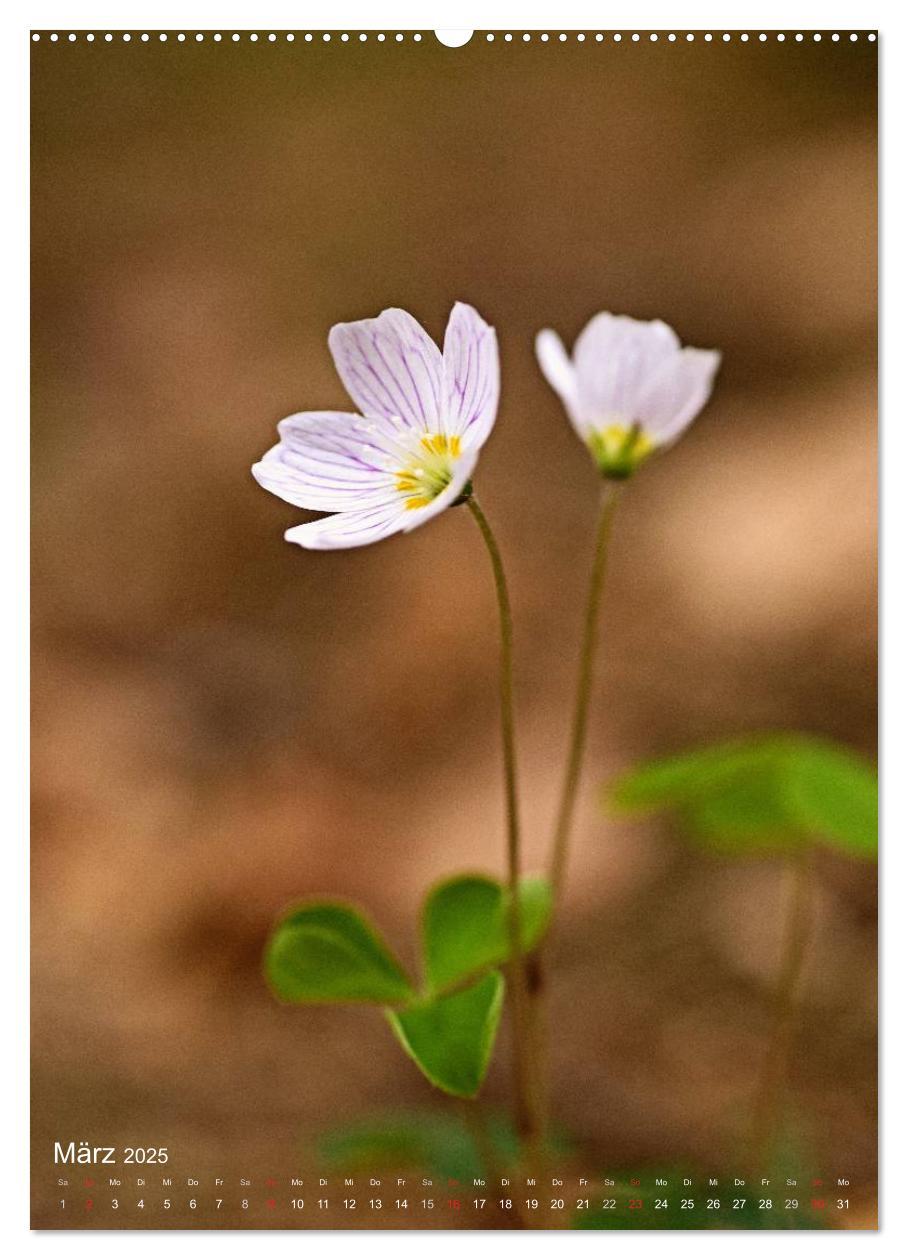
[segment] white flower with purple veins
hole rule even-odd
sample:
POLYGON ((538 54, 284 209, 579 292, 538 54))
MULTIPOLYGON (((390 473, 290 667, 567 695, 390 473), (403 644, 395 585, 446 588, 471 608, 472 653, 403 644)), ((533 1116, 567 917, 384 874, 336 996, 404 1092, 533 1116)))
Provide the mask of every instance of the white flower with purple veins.
POLYGON ((499 360, 495 333, 469 304, 456 303, 449 318, 442 352, 412 315, 400 309, 386 309, 376 318, 334 325, 329 334, 329 346, 337 371, 360 414, 330 411, 301 412, 284 419, 278 425, 280 440, 251 470, 259 485, 297 507, 334 514, 288 529, 284 538, 312 550, 361 546, 421 525, 457 501, 466 491, 480 451, 494 424, 499 394, 499 360))
POLYGON ((549 329, 539 332, 536 343, 537 357, 544 376, 562 400, 575 430, 590 450, 601 472, 606 478, 627 479, 652 452, 677 440, 707 402, 721 357, 717 351, 683 348, 673 330, 662 321, 643 321, 602 312, 591 319, 575 342, 572 359, 557 334, 549 329))

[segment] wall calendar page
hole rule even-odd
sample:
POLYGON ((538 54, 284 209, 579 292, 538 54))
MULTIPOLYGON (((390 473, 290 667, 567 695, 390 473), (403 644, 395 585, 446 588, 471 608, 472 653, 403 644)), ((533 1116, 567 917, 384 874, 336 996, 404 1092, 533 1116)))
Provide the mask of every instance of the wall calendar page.
POLYGON ((877 36, 874 30, 290 30, 32 29, 30 33, 33 494, 32 1227, 37 1230, 874 1231, 877 1227, 876 343, 877 36))

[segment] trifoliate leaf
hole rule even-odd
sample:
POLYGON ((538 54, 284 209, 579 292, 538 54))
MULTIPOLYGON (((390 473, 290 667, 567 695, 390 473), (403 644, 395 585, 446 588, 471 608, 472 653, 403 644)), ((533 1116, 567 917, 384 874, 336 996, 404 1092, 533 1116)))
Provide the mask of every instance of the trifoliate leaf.
POLYGON ((784 732, 738 739, 644 764, 619 780, 607 794, 610 805, 626 812, 677 809, 690 831, 709 846, 725 851, 790 850, 810 842, 821 842, 855 856, 873 858, 877 847, 877 777, 874 768, 853 751, 829 740, 802 734, 784 732))

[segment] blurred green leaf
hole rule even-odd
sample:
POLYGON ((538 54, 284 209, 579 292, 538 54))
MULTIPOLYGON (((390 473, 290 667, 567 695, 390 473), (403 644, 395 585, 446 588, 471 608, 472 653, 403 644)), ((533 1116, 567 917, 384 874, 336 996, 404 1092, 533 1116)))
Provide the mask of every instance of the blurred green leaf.
MULTIPOLYGON (((507 890, 497 881, 485 876, 469 875, 451 878, 435 887, 427 896, 423 912, 423 945, 426 976, 430 989, 437 992, 459 983, 488 967, 505 963, 510 953, 508 911, 510 900, 507 890)), ((522 946, 527 951, 539 941, 548 923, 551 911, 551 892, 548 881, 532 876, 521 881, 520 904, 522 946)))
MULTIPOLYGON (((375 1115, 330 1131, 322 1136, 318 1145, 319 1161, 330 1169, 345 1174, 411 1171, 464 1181, 474 1177, 512 1169, 520 1158, 521 1145, 510 1116, 473 1107, 477 1129, 482 1131, 480 1143, 460 1115, 433 1111, 393 1112, 375 1115)), ((563 1130, 549 1131, 547 1147, 552 1161, 564 1160, 574 1155, 574 1145, 563 1130)))
POLYGON ((792 759, 789 787, 793 808, 800 818, 804 829, 857 856, 875 857, 878 846, 878 782, 876 769, 847 749, 830 743, 804 741, 792 759))
POLYGON ((720 786, 740 773, 752 771, 760 756, 756 740, 741 739, 698 748, 675 755, 642 763, 620 778, 611 786, 610 795, 613 804, 624 810, 647 810, 681 805, 720 786))
POLYGON ((783 791, 783 783, 775 763, 755 761, 749 769, 730 778, 701 798, 682 806, 681 813, 689 828, 712 847, 730 854, 741 850, 787 851, 799 847, 806 838, 794 822, 783 791))
POLYGON ((297 1003, 354 1002, 400 1004, 411 1000, 416 996, 405 975, 377 933, 355 908, 340 903, 320 903, 299 907, 278 924, 266 947, 264 964, 266 977, 275 994, 283 1001, 297 1003))
POLYGON ((676 809, 691 832, 708 846, 731 853, 761 850, 787 851, 817 840, 854 856, 874 858, 877 848, 877 778, 875 769, 850 749, 818 737, 784 732, 743 738, 643 764, 613 784, 606 799, 615 808, 629 813, 676 809))
POLYGON ((320 1160, 329 1167, 345 1174, 412 1171, 463 1180, 482 1175, 485 1170, 472 1137, 459 1119, 435 1113, 394 1113, 335 1130, 323 1136, 319 1144, 320 1160))
POLYGON ((418 1002, 400 1011, 386 1011, 388 1019, 400 1043, 431 1083, 448 1093, 467 1098, 475 1096, 485 1076, 500 1020, 504 993, 504 982, 499 972, 491 972, 473 985, 454 993, 418 1002))
POLYGON ((808 1188, 761 1192, 757 1186, 735 1189, 726 1184, 719 1188, 710 1186, 704 1177, 689 1187, 683 1187, 680 1173, 662 1170, 658 1174, 670 1183, 665 1187, 655 1186, 653 1178, 641 1177, 635 1186, 628 1178, 617 1178, 614 1185, 589 1196, 590 1208, 577 1210, 570 1223, 573 1230, 696 1230, 713 1229, 730 1230, 829 1229, 833 1227, 828 1213, 812 1210, 808 1188), (629 1202, 641 1203, 642 1207, 630 1209, 629 1202), (614 1208, 603 1208, 603 1202, 614 1202, 614 1208), (797 1203, 797 1207, 786 1207, 786 1203, 797 1203), (665 1203, 665 1207, 656 1207, 656 1202, 665 1203), (772 1207, 760 1206, 761 1201, 772 1207))

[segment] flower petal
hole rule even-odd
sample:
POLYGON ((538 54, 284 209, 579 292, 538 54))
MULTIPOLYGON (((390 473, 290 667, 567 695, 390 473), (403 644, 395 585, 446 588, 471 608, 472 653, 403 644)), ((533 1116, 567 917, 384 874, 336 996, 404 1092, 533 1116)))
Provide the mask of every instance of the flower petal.
POLYGON ((496 418, 500 382, 499 359, 496 334, 472 306, 459 302, 452 309, 445 334, 443 355, 444 381, 443 419, 445 431, 451 436, 460 435, 466 447, 478 449, 487 439, 496 418))
POLYGON ((378 541, 402 529, 406 513, 400 495, 395 500, 383 506, 338 513, 287 530, 283 537, 288 541, 312 550, 328 550, 358 547, 378 541))
POLYGON ((598 427, 622 416, 629 422, 639 419, 638 403, 649 381, 666 360, 674 357, 680 349, 680 342, 673 330, 662 321, 640 321, 630 317, 601 313, 592 318, 578 338, 574 348, 574 363, 577 373, 580 410, 587 424, 598 427))
POLYGON ((560 337, 553 330, 545 329, 538 333, 535 344, 537 360, 545 378, 561 399, 567 411, 569 418, 580 436, 585 442, 590 426, 585 424, 580 414, 578 404, 579 398, 576 371, 560 337))
POLYGON ((653 377, 639 398, 637 416, 646 434, 660 445, 664 445, 679 436, 701 410, 710 396, 714 377, 722 356, 716 351, 686 348, 666 361, 653 377))
POLYGON ((306 412, 287 417, 277 426, 281 439, 252 469, 253 477, 266 489, 298 507, 321 511, 338 511, 356 508, 367 508, 396 499, 394 472, 383 442, 378 441, 364 418, 353 414, 333 412, 306 412))
POLYGON ((439 349, 418 322, 405 311, 391 307, 376 318, 334 325, 329 334, 329 346, 338 372, 352 399, 367 417, 401 418, 410 428, 440 432, 443 379, 442 358, 439 349))

